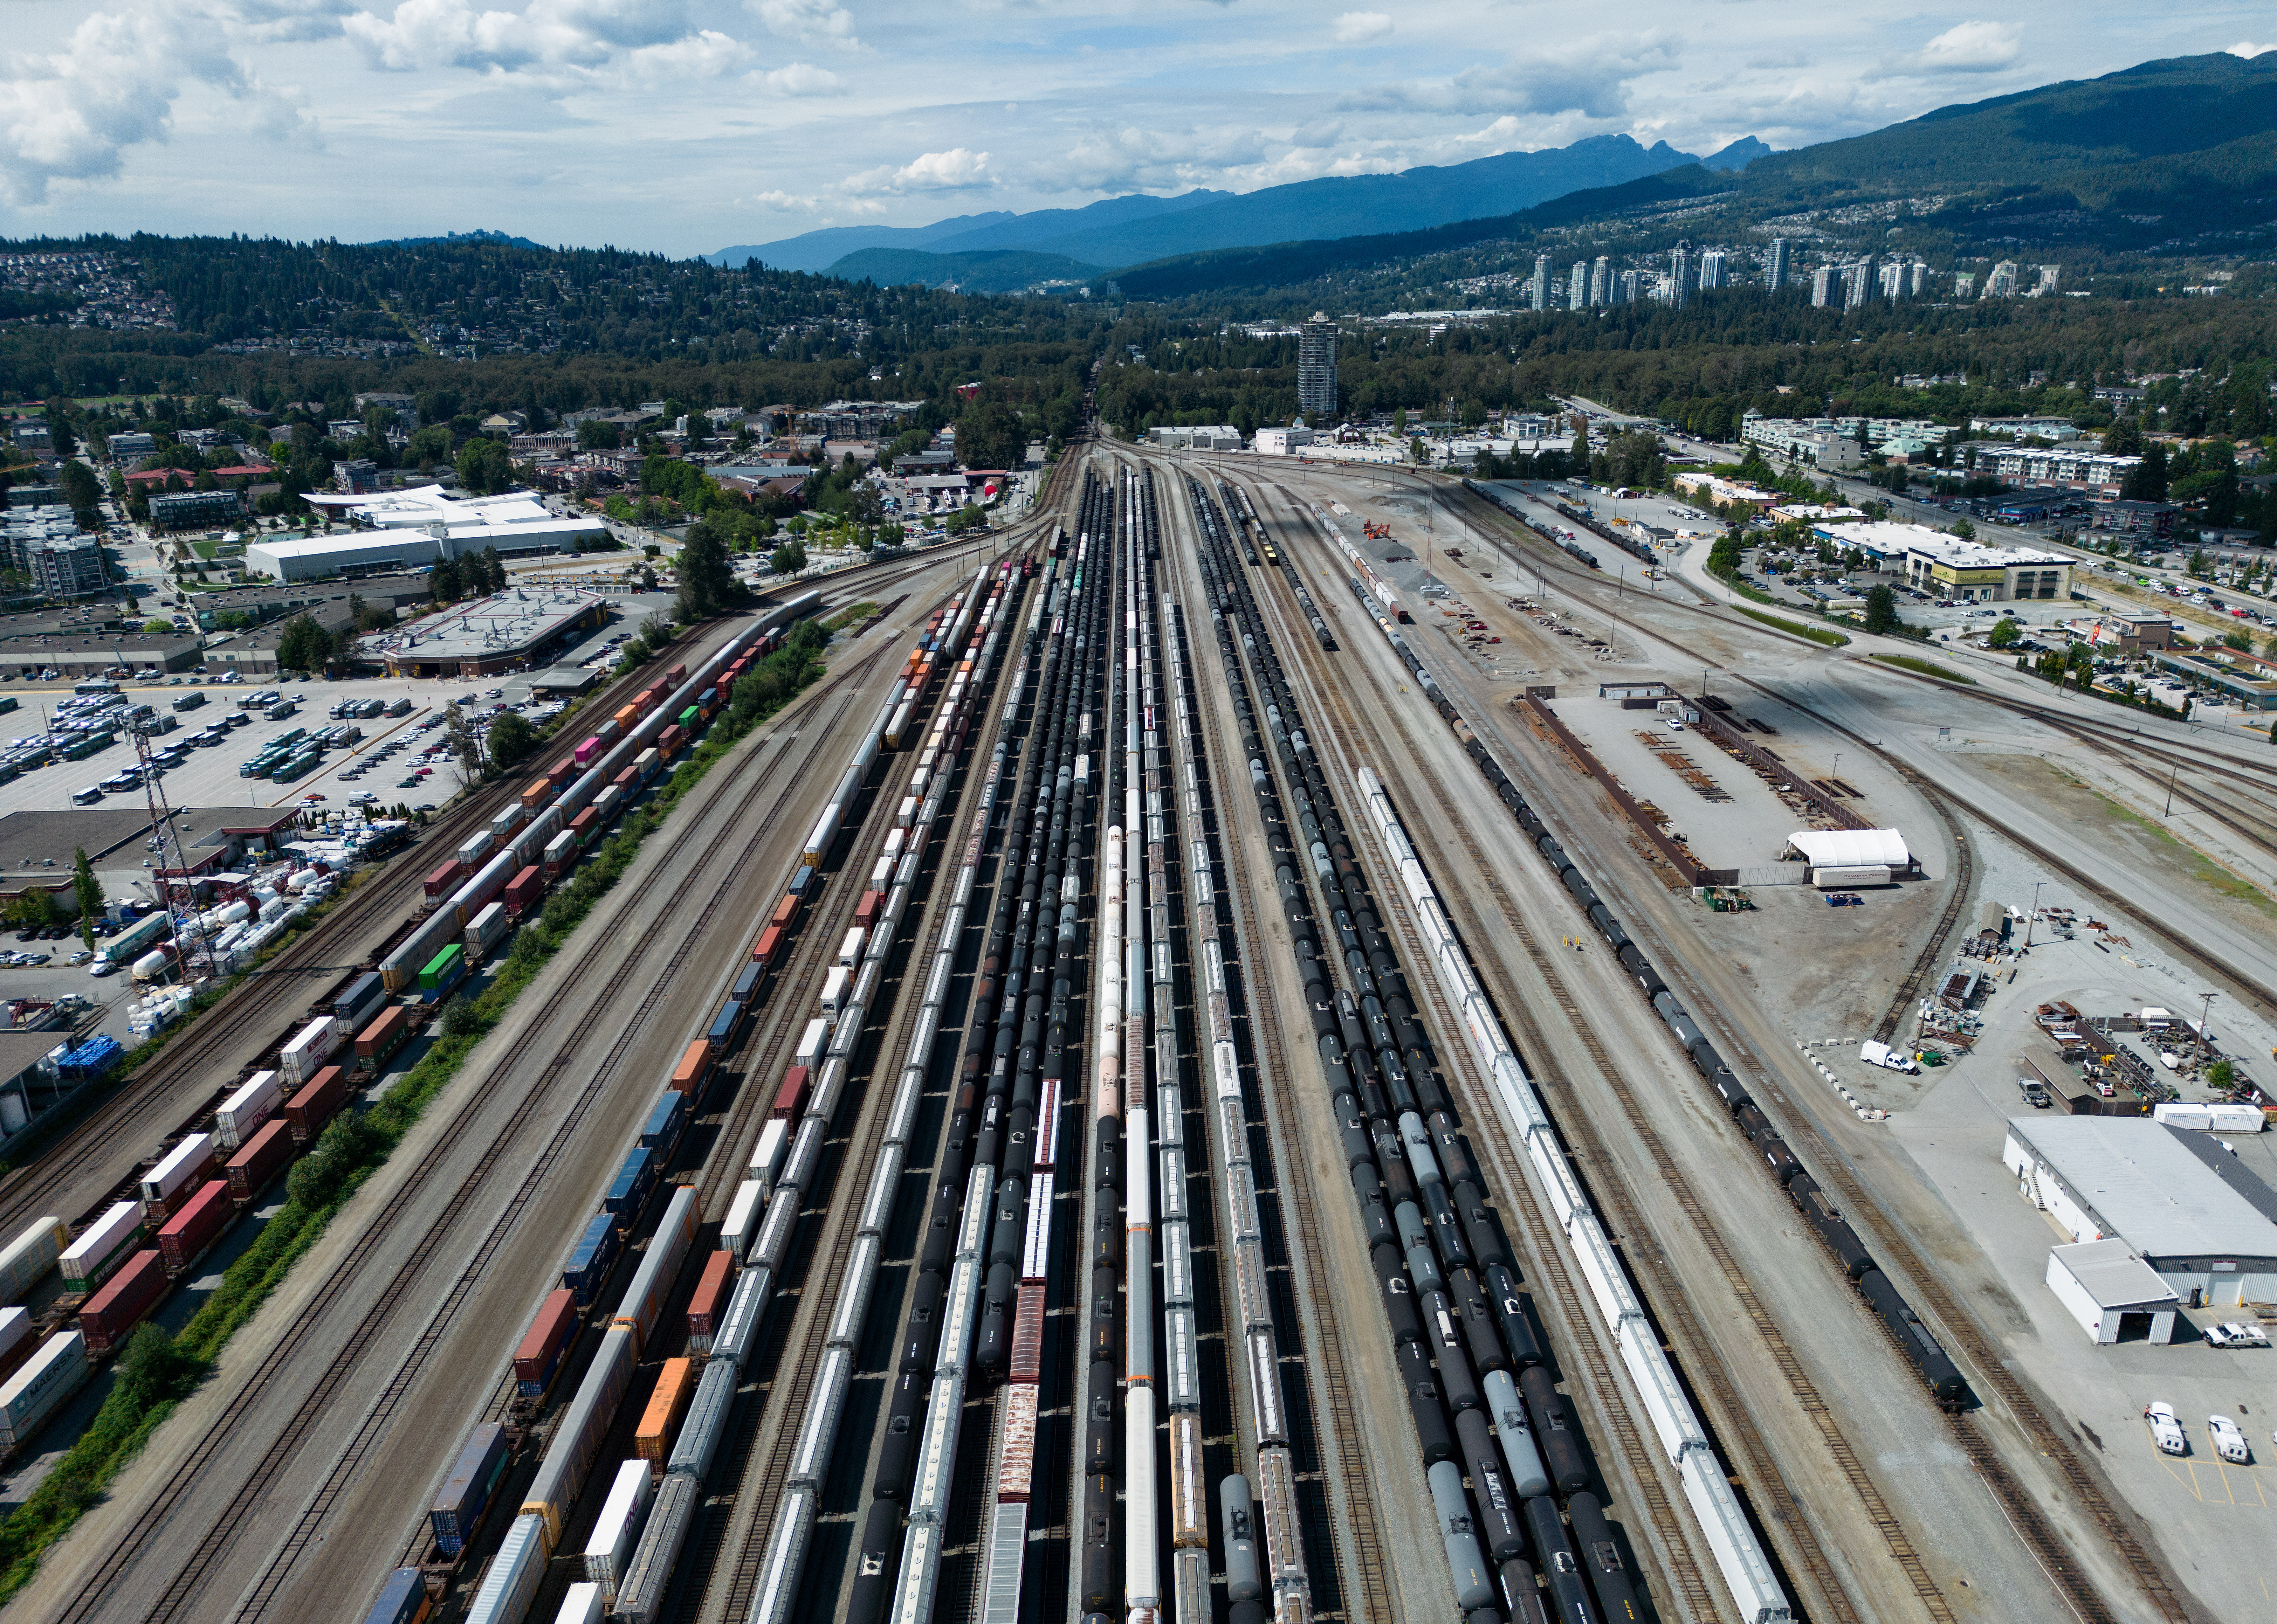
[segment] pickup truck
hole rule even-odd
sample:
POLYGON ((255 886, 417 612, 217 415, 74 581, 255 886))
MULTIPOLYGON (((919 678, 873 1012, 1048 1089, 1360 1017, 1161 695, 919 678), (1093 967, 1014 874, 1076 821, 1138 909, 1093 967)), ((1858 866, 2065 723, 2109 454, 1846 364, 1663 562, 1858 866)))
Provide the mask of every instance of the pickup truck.
POLYGON ((2205 1340, 2213 1346, 2230 1348, 2266 1347, 2270 1346, 2269 1338, 2258 1326, 2243 1322, 2227 1322, 2206 1328, 2203 1334, 2205 1340))
POLYGON ((1921 1067, 1909 1054, 1880 1043, 1869 1040, 1862 1043, 1859 1058, 1862 1063, 1906 1074, 1919 1074, 1921 1067))
POLYGON ((2037 1109, 2045 1109, 2052 1107, 2052 1099, 2045 1087, 2037 1080, 2026 1078, 2018 1080, 2019 1089, 2028 1103, 2037 1109))

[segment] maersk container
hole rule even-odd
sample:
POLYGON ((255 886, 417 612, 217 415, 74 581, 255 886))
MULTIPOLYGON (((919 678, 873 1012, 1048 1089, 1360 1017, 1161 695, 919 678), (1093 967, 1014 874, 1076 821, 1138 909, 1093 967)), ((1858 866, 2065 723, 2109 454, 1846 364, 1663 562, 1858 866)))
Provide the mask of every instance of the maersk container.
POLYGON ((552 837, 544 846, 543 867, 547 878, 557 878, 567 871, 575 861, 578 845, 578 835, 566 830, 552 837))
POLYGON ((850 983, 850 972, 844 965, 834 965, 827 970, 820 998, 820 1006, 826 1015, 834 1019, 841 1013, 850 983))
POLYGON ((552 1538, 544 1518, 535 1514, 518 1516, 485 1573, 480 1587, 463 1616, 463 1624, 523 1624, 545 1574, 547 1552, 552 1538))
POLYGON ((89 1292, 125 1262, 140 1243, 146 1227, 143 1206, 132 1201, 114 1203, 84 1230, 59 1256, 59 1268, 68 1293, 89 1292))
POLYGON ((27 1290, 54 1267, 70 1240, 69 1228, 58 1217, 48 1216, 34 1219, 0 1255, 0 1301, 17 1302, 27 1290))
POLYGON ((503 901, 490 903, 476 915, 467 929, 465 944, 470 961, 480 962, 487 959, 491 950, 509 934, 513 922, 507 914, 503 901))
POLYGON ((423 1624, 433 1609, 426 1590, 424 1575, 417 1567, 406 1567, 390 1572, 372 1608, 364 1616, 363 1624, 423 1624))
POLYGON ((83 1336, 75 1329, 50 1337, 0 1389, 0 1450, 11 1449, 28 1440, 88 1380, 91 1368, 83 1336))
POLYGON ((280 1119, 272 1119, 264 1124, 231 1158, 225 1166, 225 1179, 232 1198, 248 1203, 293 1159, 294 1147, 288 1124, 280 1119))
POLYGON ((635 1459, 621 1462, 582 1555, 584 1579, 599 1586, 603 1594, 613 1600, 636 1544, 652 1491, 651 1475, 644 1460, 635 1459))
POLYGON ((481 1423, 473 1429, 430 1510, 430 1522, 439 1553, 446 1559, 455 1559, 477 1531, 495 1486, 509 1463, 510 1449, 504 1428, 495 1423, 481 1423))
POLYGON ((531 864, 522 869, 508 884, 501 896, 504 910, 507 919, 517 921, 537 906, 543 899, 544 876, 539 867, 531 864))
POLYGON ((599 1624, 605 1615, 605 1599, 604 1588, 596 1582, 583 1581, 569 1585, 560 1607, 554 1616, 553 1624, 599 1624))
POLYGON ((448 994, 467 975, 467 961, 463 945, 453 943, 436 954, 419 973, 419 987, 423 1002, 437 1002, 448 994))
POLYGON ((567 1407, 522 1503, 522 1512, 542 1518, 548 1548, 558 1545, 566 1522, 605 1438, 633 1375, 635 1362, 630 1332, 614 1327, 605 1334, 575 1395, 567 1407))
POLYGON ((666 1359, 634 1436, 636 1454, 659 1479, 663 1475, 669 1455, 671 1440, 696 1387, 694 1361, 685 1356, 666 1359))
POLYGON ((700 1208, 694 1186, 677 1185, 664 1216, 650 1241, 611 1324, 634 1332, 636 1355, 649 1348, 682 1265, 692 1246, 700 1220, 700 1208))
POLYGON ((569 1347, 573 1346, 579 1324, 575 1294, 564 1286, 549 1293, 515 1353, 514 1365, 518 1395, 531 1398, 540 1398, 549 1390, 569 1347))
POLYGON ((348 1040, 336 1030, 333 1021, 327 1017, 309 1022, 280 1052, 278 1070, 285 1085, 294 1089, 310 1080, 348 1040))
POLYGON ((140 1193, 146 1210, 154 1215, 172 1210, 185 1188, 204 1180, 215 1158, 217 1142, 212 1134, 200 1133, 187 1137, 140 1180, 140 1193))
POLYGON ((674 1090, 666 1089, 659 1097, 638 1137, 639 1145, 667 1157, 680 1138, 685 1122, 687 1097, 674 1090))
MULTIPOLYGON (((286 1093, 286 1083, 278 1069, 260 1070, 232 1091, 216 1113, 217 1135, 221 1148, 232 1150, 244 1144, 264 1124, 283 1102, 286 1093)), ((311 1026, 322 1025, 329 1036, 332 1036, 331 1018, 324 1018, 311 1026)))
POLYGON ((162 1256, 155 1249, 136 1251, 102 1288, 89 1298, 78 1317, 79 1332, 86 1340, 88 1358, 98 1360, 111 1355, 165 1295, 169 1283, 162 1256))
POLYGON ((718 1318, 726 1307, 735 1271, 736 1256, 732 1250, 717 1250, 708 1257, 688 1309, 688 1347, 693 1354, 709 1355, 718 1318))
POLYGON ((630 1227, 645 1204, 656 1181, 659 1159, 652 1151, 636 1147, 628 1152, 603 1198, 603 1212, 613 1218, 620 1230, 630 1227))
POLYGON ((157 1235, 158 1249, 170 1273, 179 1275, 187 1271, 221 1233, 233 1215, 231 1182, 218 1178, 203 1184, 160 1229, 157 1235))
POLYGON ((590 1307, 606 1278, 621 1246, 613 1215, 605 1211, 593 1215, 571 1252, 562 1276, 562 1285, 572 1292, 578 1308, 590 1307))
POLYGON ((377 972, 367 972, 358 976, 330 1007, 342 1036, 351 1036, 371 1020, 386 1000, 386 991, 383 977, 377 972))

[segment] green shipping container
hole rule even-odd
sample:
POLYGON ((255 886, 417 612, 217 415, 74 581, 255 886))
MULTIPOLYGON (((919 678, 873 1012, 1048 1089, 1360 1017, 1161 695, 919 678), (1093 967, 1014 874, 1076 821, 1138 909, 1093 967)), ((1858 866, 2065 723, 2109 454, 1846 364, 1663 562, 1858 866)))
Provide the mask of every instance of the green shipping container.
POLYGON ((453 975, 456 963, 463 959, 463 946, 454 943, 437 954, 420 972, 419 984, 423 990, 431 990, 447 983, 453 975))
POLYGON ((697 730, 701 721, 700 706, 691 704, 680 714, 679 725, 684 731, 691 733, 697 730))
POLYGON ((0 715, 15 711, 19 707, 19 702, 11 695, 0 695, 0 715))

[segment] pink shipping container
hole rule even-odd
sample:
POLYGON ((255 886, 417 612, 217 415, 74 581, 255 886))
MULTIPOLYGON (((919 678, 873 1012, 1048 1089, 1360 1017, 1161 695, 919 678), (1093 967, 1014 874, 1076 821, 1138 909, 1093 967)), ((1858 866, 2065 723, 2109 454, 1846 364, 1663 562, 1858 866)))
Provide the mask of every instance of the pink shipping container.
POLYGON ((234 1212, 230 1198, 230 1185, 225 1180, 213 1180, 202 1187, 158 1233, 158 1248, 170 1271, 178 1274, 187 1271, 221 1233, 234 1212))
POLYGON ((575 760, 579 766, 589 766, 600 754, 603 748, 602 741, 597 738, 589 737, 576 747, 575 753, 575 760))
POLYGON ((225 1172, 232 1198, 240 1203, 250 1202, 293 1158, 293 1148, 289 1125, 281 1119, 271 1119, 231 1157, 225 1172))
POLYGON ((102 1358, 112 1352, 164 1296, 169 1284, 162 1258, 156 1250, 136 1253, 80 1310, 78 1323, 90 1358, 102 1358))

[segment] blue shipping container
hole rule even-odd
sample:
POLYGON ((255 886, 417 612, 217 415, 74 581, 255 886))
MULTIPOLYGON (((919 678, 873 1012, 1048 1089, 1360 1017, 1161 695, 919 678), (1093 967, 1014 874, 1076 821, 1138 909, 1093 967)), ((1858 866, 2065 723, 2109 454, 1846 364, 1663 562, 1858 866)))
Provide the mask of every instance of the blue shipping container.
POLYGON ((420 1624, 430 1610, 423 1575, 416 1567, 397 1568, 389 1575, 375 1604, 366 1616, 364 1624, 420 1624))
POLYGON ((668 1089, 660 1096, 639 1136, 639 1145, 666 1157, 678 1141, 684 1121, 687 1096, 668 1089))
POLYGON ((743 1005, 731 997, 724 1002, 707 1032, 707 1036, 714 1047, 715 1052, 732 1042, 741 1026, 743 1014, 743 1005))
POLYGON ((763 963, 752 962, 746 965, 735 982, 730 995, 734 1000, 747 1006, 754 1000, 758 988, 765 976, 766 968, 763 963))
POLYGON ((440 1554, 454 1560, 478 1528, 491 1491, 507 1464, 508 1452, 504 1428, 492 1423, 476 1426, 430 1511, 430 1522, 440 1554))
POLYGON ((614 1218, 606 1211, 593 1216, 573 1251, 562 1277, 562 1285, 572 1291, 580 1308, 590 1307, 617 1256, 620 1242, 614 1218))
POLYGON ((605 1213, 613 1216, 620 1228, 628 1228, 640 1213, 654 1187, 659 1158, 648 1149, 636 1148, 629 1151, 602 1203, 605 1213))
POLYGON ((809 885, 814 870, 802 863, 796 868, 787 888, 788 894, 794 896, 803 896, 809 885))

